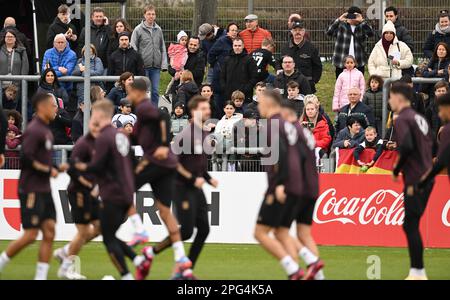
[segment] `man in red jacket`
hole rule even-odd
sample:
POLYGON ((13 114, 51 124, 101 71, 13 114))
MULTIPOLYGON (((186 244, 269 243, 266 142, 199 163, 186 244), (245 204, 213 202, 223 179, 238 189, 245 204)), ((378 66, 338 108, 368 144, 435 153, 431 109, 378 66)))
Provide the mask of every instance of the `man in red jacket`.
POLYGON ((262 41, 266 38, 272 39, 271 33, 269 31, 259 27, 258 22, 258 16, 254 15, 255 14, 251 14, 245 17, 245 21, 246 29, 239 34, 244 42, 245 48, 248 54, 254 51, 254 50, 262 47, 262 41))

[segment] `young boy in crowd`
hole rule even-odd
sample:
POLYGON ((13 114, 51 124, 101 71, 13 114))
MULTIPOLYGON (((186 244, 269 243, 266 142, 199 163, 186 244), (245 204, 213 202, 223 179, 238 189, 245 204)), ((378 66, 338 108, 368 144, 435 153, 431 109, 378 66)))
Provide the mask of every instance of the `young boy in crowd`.
POLYGON ((287 85, 288 96, 288 100, 292 101, 295 107, 296 113, 297 113, 297 117, 300 117, 303 112, 304 106, 304 95, 300 93, 300 87, 298 83, 294 81, 290 81, 287 85))
POLYGON ((189 123, 188 116, 186 113, 184 104, 180 102, 179 102, 175 104, 174 111, 172 112, 171 119, 171 128, 172 138, 176 136, 179 133, 185 128, 187 127, 189 123))
POLYGON ((268 67, 270 64, 275 70, 276 66, 276 60, 274 56, 275 48, 275 44, 273 40, 268 38, 266 38, 262 41, 261 48, 255 50, 250 54, 256 62, 258 70, 258 81, 266 82, 272 84, 276 77, 268 72, 268 67))
POLYGON ((255 94, 253 97, 253 101, 246 106, 245 111, 253 111, 257 120, 261 117, 259 116, 258 103, 258 99, 262 92, 266 90, 266 83, 261 81, 255 85, 255 94))
POLYGON ((18 111, 14 110, 10 110, 6 112, 6 113, 8 125, 12 125, 16 126, 19 130, 20 135, 21 134, 22 118, 21 114, 18 111))
POLYGON ((6 143, 7 147, 12 151, 5 150, 6 165, 6 169, 20 169, 20 163, 19 159, 20 155, 19 151, 14 150, 21 144, 21 135, 18 128, 14 125, 9 124, 8 126, 6 139, 6 143))
POLYGON ((362 99, 363 103, 369 106, 373 109, 377 129, 381 131, 382 125, 382 116, 383 94, 383 86, 384 82, 381 76, 375 75, 371 75, 368 81, 368 85, 369 87, 366 91, 362 99))
POLYGON ((17 103, 18 89, 16 85, 13 84, 9 84, 4 90, 3 98, 2 99, 2 103, 3 109, 14 110, 18 109, 17 108, 17 103))
POLYGON ((358 164, 362 167, 360 171, 365 172, 371 167, 372 167, 381 155, 384 148, 383 144, 383 140, 378 138, 376 129, 370 126, 365 129, 365 138, 363 142, 357 146, 354 152, 354 157, 358 164), (367 163, 360 160, 360 154, 366 149, 373 149, 376 151, 375 155, 370 162, 367 163))
MULTIPOLYGON (((117 124, 117 120, 118 121, 122 124, 122 128, 125 123, 125 122, 130 121, 134 124, 137 120, 136 115, 132 113, 132 111, 131 102, 127 99, 125 98, 120 101, 119 110, 122 112, 113 116, 112 121, 113 124, 117 124)), ((115 127, 119 128, 119 125, 115 127)))
POLYGON ((123 130, 124 130, 126 134, 130 136, 133 132, 134 126, 133 122, 132 122, 129 120, 127 120, 123 125, 123 130))
POLYGON ((243 115, 244 111, 244 106, 245 94, 242 92, 238 90, 237 90, 233 92, 231 96, 231 100, 235 107, 235 113, 239 113, 243 115))

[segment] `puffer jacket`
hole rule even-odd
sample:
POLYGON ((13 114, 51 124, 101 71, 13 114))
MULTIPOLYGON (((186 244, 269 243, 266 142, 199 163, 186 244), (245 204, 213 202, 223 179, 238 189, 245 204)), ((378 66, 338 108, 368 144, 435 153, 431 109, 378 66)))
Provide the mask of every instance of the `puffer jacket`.
POLYGON ((376 121, 381 121, 382 119, 382 114, 383 96, 383 92, 382 90, 378 90, 375 92, 373 91, 369 88, 365 93, 363 97, 362 102, 373 109, 374 116, 376 121))
MULTIPOLYGON (((397 37, 395 37, 393 43, 391 44, 388 52, 390 56, 394 56, 395 58, 395 53, 400 52, 399 66, 391 66, 390 61, 387 56, 382 44, 382 40, 378 41, 374 47, 370 55, 368 65, 369 75, 378 75, 385 79, 389 78, 398 79, 402 77, 402 69, 408 69, 412 66, 413 62, 413 55, 410 48, 403 42, 399 41, 397 37)), ((383 28, 383 33, 387 31, 396 32, 392 22, 387 22, 383 28)))
MULTIPOLYGON (((319 114, 317 122, 314 128, 313 127, 312 133, 315 139, 316 145, 316 147, 319 147, 325 150, 328 150, 331 144, 332 140, 332 138, 330 134, 328 124, 326 119, 320 114, 319 114)), ((304 116, 303 121, 307 122, 308 120, 306 116, 304 116)))
POLYGON ((333 111, 339 111, 341 108, 349 103, 348 96, 348 91, 350 88, 357 87, 361 90, 361 96, 365 90, 365 81, 364 76, 362 72, 355 68, 350 71, 346 69, 340 74, 336 81, 332 107, 333 111))
POLYGON ((144 63, 144 68, 156 68, 166 70, 168 69, 167 53, 162 30, 158 24, 154 23, 152 27, 148 27, 143 20, 134 30, 131 37, 131 46, 140 54, 143 59, 144 63))
POLYGON ((240 32, 239 35, 243 41, 244 42, 244 46, 248 53, 252 52, 256 49, 261 48, 262 43, 264 39, 269 38, 267 39, 271 39, 272 37, 271 33, 267 30, 263 29, 258 26, 254 32, 250 29, 246 29, 240 32))

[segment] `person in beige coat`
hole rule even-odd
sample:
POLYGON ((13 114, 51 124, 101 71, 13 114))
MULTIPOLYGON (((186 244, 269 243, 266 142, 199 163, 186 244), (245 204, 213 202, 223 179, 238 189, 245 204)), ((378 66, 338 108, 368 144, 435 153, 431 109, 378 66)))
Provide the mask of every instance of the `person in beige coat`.
POLYGON ((378 75, 385 79, 389 78, 398 79, 402 78, 402 69, 409 69, 413 63, 413 55, 409 47, 403 42, 397 39, 395 26, 391 21, 387 21, 382 30, 382 39, 376 43, 369 58, 368 65, 369 75, 378 75))

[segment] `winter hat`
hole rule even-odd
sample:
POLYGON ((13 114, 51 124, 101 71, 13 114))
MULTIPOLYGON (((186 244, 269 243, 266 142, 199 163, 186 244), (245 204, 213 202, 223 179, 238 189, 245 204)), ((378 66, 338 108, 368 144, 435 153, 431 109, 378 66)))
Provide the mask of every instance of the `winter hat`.
POLYGON ((186 37, 187 38, 188 36, 186 32, 184 31, 180 31, 177 35, 177 42, 179 43, 182 37, 186 37))
POLYGON ((9 126, 8 124, 8 130, 6 131, 13 131, 17 136, 19 133, 19 129, 14 125, 10 124, 9 126))
POLYGON ((396 36, 396 32, 395 25, 391 22, 393 21, 388 20, 384 26, 383 27, 382 33, 384 34, 386 32, 393 32, 396 36))
POLYGON ((118 34, 118 38, 120 39, 120 37, 125 36, 127 36, 130 40, 131 34, 127 31, 123 31, 125 32, 122 32, 118 34))
POLYGON ((184 103, 180 102, 178 102, 174 105, 174 109, 178 107, 181 107, 179 108, 183 109, 183 112, 185 110, 185 106, 184 103))

